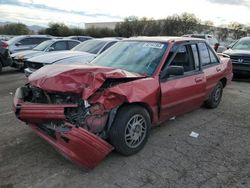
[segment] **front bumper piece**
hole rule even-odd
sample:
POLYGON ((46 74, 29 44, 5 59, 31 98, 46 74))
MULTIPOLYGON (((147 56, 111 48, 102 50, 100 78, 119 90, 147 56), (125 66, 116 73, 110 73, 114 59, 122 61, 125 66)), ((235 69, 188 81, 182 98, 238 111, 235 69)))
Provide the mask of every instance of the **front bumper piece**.
POLYGON ((90 169, 94 168, 97 164, 101 161, 113 150, 113 146, 104 140, 92 133, 80 127, 77 127, 67 122, 65 118, 64 112, 64 108, 69 107, 76 107, 76 104, 41 104, 25 102, 22 100, 23 92, 21 88, 18 88, 15 94, 14 101, 14 110, 18 118, 23 121, 29 124, 33 131, 57 149, 62 155, 83 167, 90 169), (55 120, 61 122, 62 122, 64 128, 57 128, 48 130, 46 126, 46 122, 51 122, 55 120))

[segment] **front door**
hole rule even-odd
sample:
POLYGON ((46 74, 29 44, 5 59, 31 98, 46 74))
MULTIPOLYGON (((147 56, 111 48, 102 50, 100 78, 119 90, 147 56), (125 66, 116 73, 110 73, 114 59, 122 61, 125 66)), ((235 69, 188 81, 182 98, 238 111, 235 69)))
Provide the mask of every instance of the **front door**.
POLYGON ((160 112, 160 122, 170 118, 193 110, 200 107, 204 101, 206 84, 205 76, 201 69, 198 52, 196 44, 184 44, 186 45, 179 44, 178 46, 174 46, 170 53, 169 57, 164 68, 171 66, 183 66, 184 70, 184 75, 178 76, 174 76, 170 75, 167 79, 161 81, 160 85, 161 89, 161 98, 160 105, 161 103, 160 112))

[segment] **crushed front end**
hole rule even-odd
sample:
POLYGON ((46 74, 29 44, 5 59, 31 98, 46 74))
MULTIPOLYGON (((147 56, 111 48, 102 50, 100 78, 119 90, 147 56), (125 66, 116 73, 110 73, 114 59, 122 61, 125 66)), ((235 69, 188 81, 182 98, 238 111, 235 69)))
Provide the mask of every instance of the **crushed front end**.
POLYGON ((14 110, 17 117, 28 124, 32 129, 35 132, 51 144, 57 149, 66 157, 75 162, 89 169, 93 168, 110 153, 113 149, 112 145, 105 141, 106 137, 106 133, 105 130, 109 121, 110 111, 106 111, 101 104, 90 105, 87 101, 82 99, 78 94, 72 93, 48 92, 28 84, 27 85, 17 89, 14 98, 14 110))

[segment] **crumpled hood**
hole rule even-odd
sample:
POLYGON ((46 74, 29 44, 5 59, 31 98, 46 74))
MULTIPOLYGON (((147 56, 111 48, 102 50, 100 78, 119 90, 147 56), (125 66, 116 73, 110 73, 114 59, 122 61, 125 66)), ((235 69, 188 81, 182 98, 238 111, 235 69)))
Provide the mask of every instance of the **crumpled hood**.
POLYGON ((230 49, 223 52, 224 53, 230 56, 243 56, 250 57, 250 50, 236 50, 230 49))
POLYGON ((35 62, 47 64, 52 64, 60 60, 76 56, 86 56, 86 57, 90 56, 94 56, 94 54, 86 53, 88 52, 82 52, 69 50, 67 51, 53 52, 47 53, 43 55, 36 56, 32 58, 29 59, 30 62, 35 62))
POLYGON ((109 79, 115 78, 113 79, 126 78, 144 78, 145 76, 136 73, 128 72, 124 70, 108 68, 109 67, 104 67, 89 65, 48 65, 50 66, 45 66, 35 72, 29 76, 29 83, 34 86, 38 87, 44 90, 52 92, 64 92, 82 94, 82 99, 87 99, 97 90, 102 86, 106 79, 111 78, 109 79))

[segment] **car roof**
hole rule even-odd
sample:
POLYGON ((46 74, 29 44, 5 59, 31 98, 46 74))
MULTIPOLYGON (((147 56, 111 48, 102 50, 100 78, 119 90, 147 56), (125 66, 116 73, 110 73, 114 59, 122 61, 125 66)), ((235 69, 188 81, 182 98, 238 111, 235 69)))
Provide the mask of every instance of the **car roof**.
POLYGON ((128 40, 131 41, 129 40, 144 41, 161 42, 170 42, 187 41, 205 41, 204 39, 196 38, 184 37, 168 36, 155 36, 151 37, 145 36, 142 36, 138 37, 133 37, 126 39, 122 39, 126 41, 128 40))
POLYGON ((114 37, 105 37, 103 38, 94 38, 91 40, 107 41, 105 42, 114 41, 119 41, 121 40, 114 37))
POLYGON ((80 41, 74 39, 64 38, 52 38, 51 41, 56 41, 54 42, 59 41, 72 41, 76 42, 81 43, 80 41))

